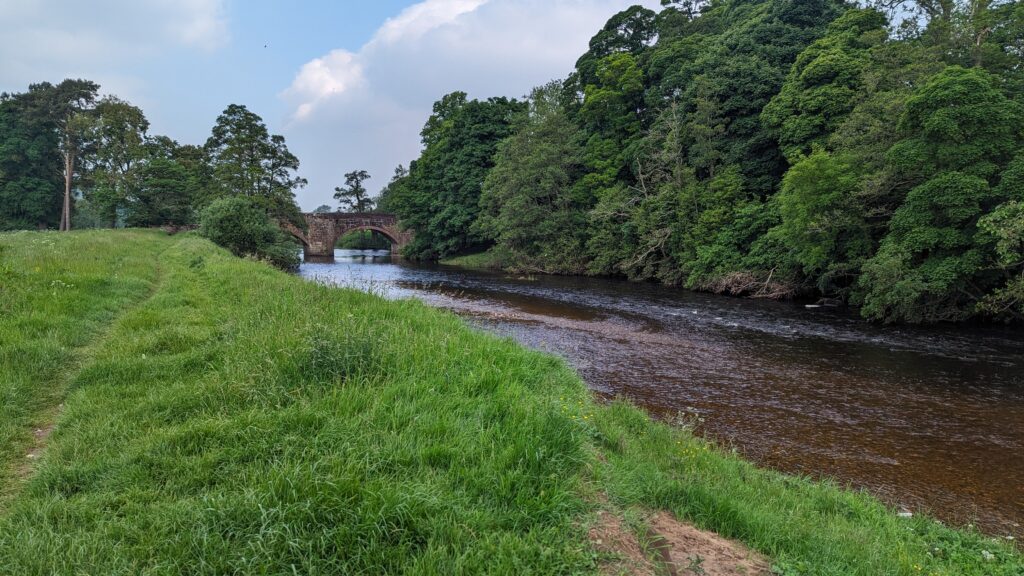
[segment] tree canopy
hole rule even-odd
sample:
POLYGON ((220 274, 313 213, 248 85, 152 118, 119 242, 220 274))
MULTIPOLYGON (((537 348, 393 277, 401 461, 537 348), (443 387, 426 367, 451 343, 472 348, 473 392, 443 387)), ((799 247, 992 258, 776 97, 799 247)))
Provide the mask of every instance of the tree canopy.
POLYGON ((368 191, 362 183, 371 178, 370 174, 364 170, 357 170, 345 174, 346 182, 344 187, 336 187, 335 190, 334 198, 339 201, 340 206, 339 210, 358 213, 371 212, 375 205, 373 199, 369 197, 368 191))
POLYGON ((99 85, 85 80, 66 80, 59 84, 41 83, 30 86, 26 93, 0 95, 0 229, 67 228, 67 223, 92 227, 187 225, 196 223, 197 213, 219 197, 248 196, 272 218, 301 223, 293 192, 306 183, 297 173, 299 160, 289 152, 283 137, 269 134, 261 119, 243 106, 230 105, 218 119, 205 146, 182 145, 164 136, 149 134, 149 122, 141 109, 110 94, 99 98, 99 85))
MULTIPOLYGON (((977 318, 1024 321, 1024 9, 1024 4, 1010 0, 663 0, 661 12, 635 5, 611 17, 592 39, 565 79, 536 88, 523 100, 498 97, 476 100, 457 90, 438 99, 421 131, 422 154, 407 167, 399 166, 377 200, 376 209, 395 213, 416 234, 405 255, 426 260, 492 249, 513 269, 554 273, 607 274, 738 295, 838 300, 857 306, 865 317, 878 321, 922 323, 977 318)), ((306 183, 282 136, 270 134, 261 118, 242 105, 230 104, 218 118, 204 146, 189 146, 150 133, 144 112, 82 79, 0 96, 0 229, 65 227, 73 221, 103 226, 195 222, 196 213, 221 198, 245 197, 271 219, 302 225, 293 194, 306 183)), ((365 172, 356 170, 335 191, 344 211, 371 211, 365 172)))
POLYGON ((492 247, 510 268, 560 273, 610 274, 735 294, 840 299, 858 306, 866 317, 886 322, 934 322, 979 316, 1005 320, 1024 319, 1024 259, 1021 182, 1024 10, 1019 2, 996 0, 882 0, 855 4, 837 0, 666 0, 660 13, 636 6, 613 16, 595 36, 567 79, 534 90, 527 102, 472 101, 458 91, 440 100, 423 130, 423 155, 390 183, 383 198, 418 235, 410 257, 434 258, 492 247))

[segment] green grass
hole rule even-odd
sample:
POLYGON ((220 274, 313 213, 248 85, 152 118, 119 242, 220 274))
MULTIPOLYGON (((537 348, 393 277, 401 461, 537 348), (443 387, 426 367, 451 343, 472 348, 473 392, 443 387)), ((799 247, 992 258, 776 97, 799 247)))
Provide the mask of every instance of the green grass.
POLYGON ((492 249, 487 251, 483 252, 444 259, 440 261, 441 264, 471 269, 486 270, 501 270, 506 268, 508 258, 495 249, 492 249))
POLYGON ((165 242, 151 235, 128 233, 117 236, 106 234, 77 234, 73 244, 58 235, 22 233, 1 236, 0 247, 0 504, 25 467, 26 453, 32 444, 33 430, 47 426, 68 385, 68 373, 80 359, 82 349, 93 343, 107 324, 127 306, 145 297, 159 273, 155 253, 167 246, 165 242), (132 249, 117 249, 127 242, 132 249))
POLYGON ((0 574, 85 574, 594 573, 598 560, 586 538, 587 526, 604 493, 616 508, 667 509, 704 527, 741 540, 769 555, 783 574, 904 575, 1020 575, 1024 560, 1012 547, 977 534, 953 530, 923 518, 901 519, 868 496, 757 469, 679 429, 655 422, 626 404, 596 406, 576 375, 559 360, 469 329, 458 318, 412 301, 389 302, 363 293, 320 286, 232 256, 197 237, 130 231, 69 234, 27 233, 0 236, 0 341, 3 345, 0 467, 6 498, 0 501, 0 574), (25 473, 24 450, 32 444, 32 429, 55 416, 58 423, 40 459, 25 473))

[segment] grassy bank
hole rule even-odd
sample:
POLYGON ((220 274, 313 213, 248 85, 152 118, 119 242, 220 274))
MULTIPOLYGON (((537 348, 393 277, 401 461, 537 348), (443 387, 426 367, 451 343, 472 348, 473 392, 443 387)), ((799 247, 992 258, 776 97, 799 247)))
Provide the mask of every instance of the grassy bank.
POLYGON ((586 537, 599 506, 628 514, 635 510, 664 510, 765 552, 781 574, 1020 575, 1024 559, 1005 543, 947 528, 925 518, 901 519, 869 497, 761 470, 623 404, 596 406, 578 378, 561 361, 467 328, 458 318, 412 301, 390 302, 358 292, 327 288, 231 256, 198 237, 129 232, 0 235, 0 340, 2 351, 0 574, 79 574, 594 573, 602 560, 586 537))
POLYGON ((507 264, 507 258, 493 249, 488 251, 444 259, 439 262, 444 265, 456 266, 464 268, 482 270, 503 270, 507 264))

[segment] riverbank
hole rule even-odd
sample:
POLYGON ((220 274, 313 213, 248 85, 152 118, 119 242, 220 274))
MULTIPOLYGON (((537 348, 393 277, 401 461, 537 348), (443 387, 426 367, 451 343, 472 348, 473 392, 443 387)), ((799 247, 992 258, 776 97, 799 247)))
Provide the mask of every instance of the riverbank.
POLYGON ((441 265, 454 266, 477 270, 500 271, 506 268, 506 258, 496 252, 494 249, 487 251, 444 259, 439 261, 441 265))
POLYGON ((557 359, 469 329, 460 319, 413 301, 388 301, 355 291, 323 287, 232 256, 196 237, 129 231, 0 235, 0 287, 3 402, 0 507, 0 572, 24 574, 83 573, 264 572, 570 573, 598 571, 620 553, 594 538, 609 513, 658 561, 660 547, 647 536, 665 520, 659 510, 757 549, 783 574, 1020 574, 1024 560, 1009 543, 942 526, 924 517, 901 518, 868 496, 756 468, 679 428, 653 422, 642 411, 624 404, 596 405, 576 375, 557 359))

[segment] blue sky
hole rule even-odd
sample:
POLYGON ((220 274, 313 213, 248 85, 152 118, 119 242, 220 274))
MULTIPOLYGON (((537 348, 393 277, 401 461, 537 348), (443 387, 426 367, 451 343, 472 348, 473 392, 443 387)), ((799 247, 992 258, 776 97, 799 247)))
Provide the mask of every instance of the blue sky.
POLYGON ((343 182, 343 173, 359 168, 371 171, 370 189, 377 190, 387 182, 395 166, 418 156, 418 133, 434 101, 449 91, 464 90, 472 97, 523 96, 535 85, 566 75, 593 35, 612 14, 636 2, 656 9, 659 0, 294 0, 0 0, 0 91, 22 91, 32 82, 82 76, 99 82, 104 90, 142 106, 152 124, 151 133, 168 135, 183 143, 203 143, 218 113, 230 103, 244 104, 263 117, 272 132, 283 134, 302 163, 300 172, 311 184, 296 194, 302 208, 309 210, 332 201, 333 188, 343 182))

